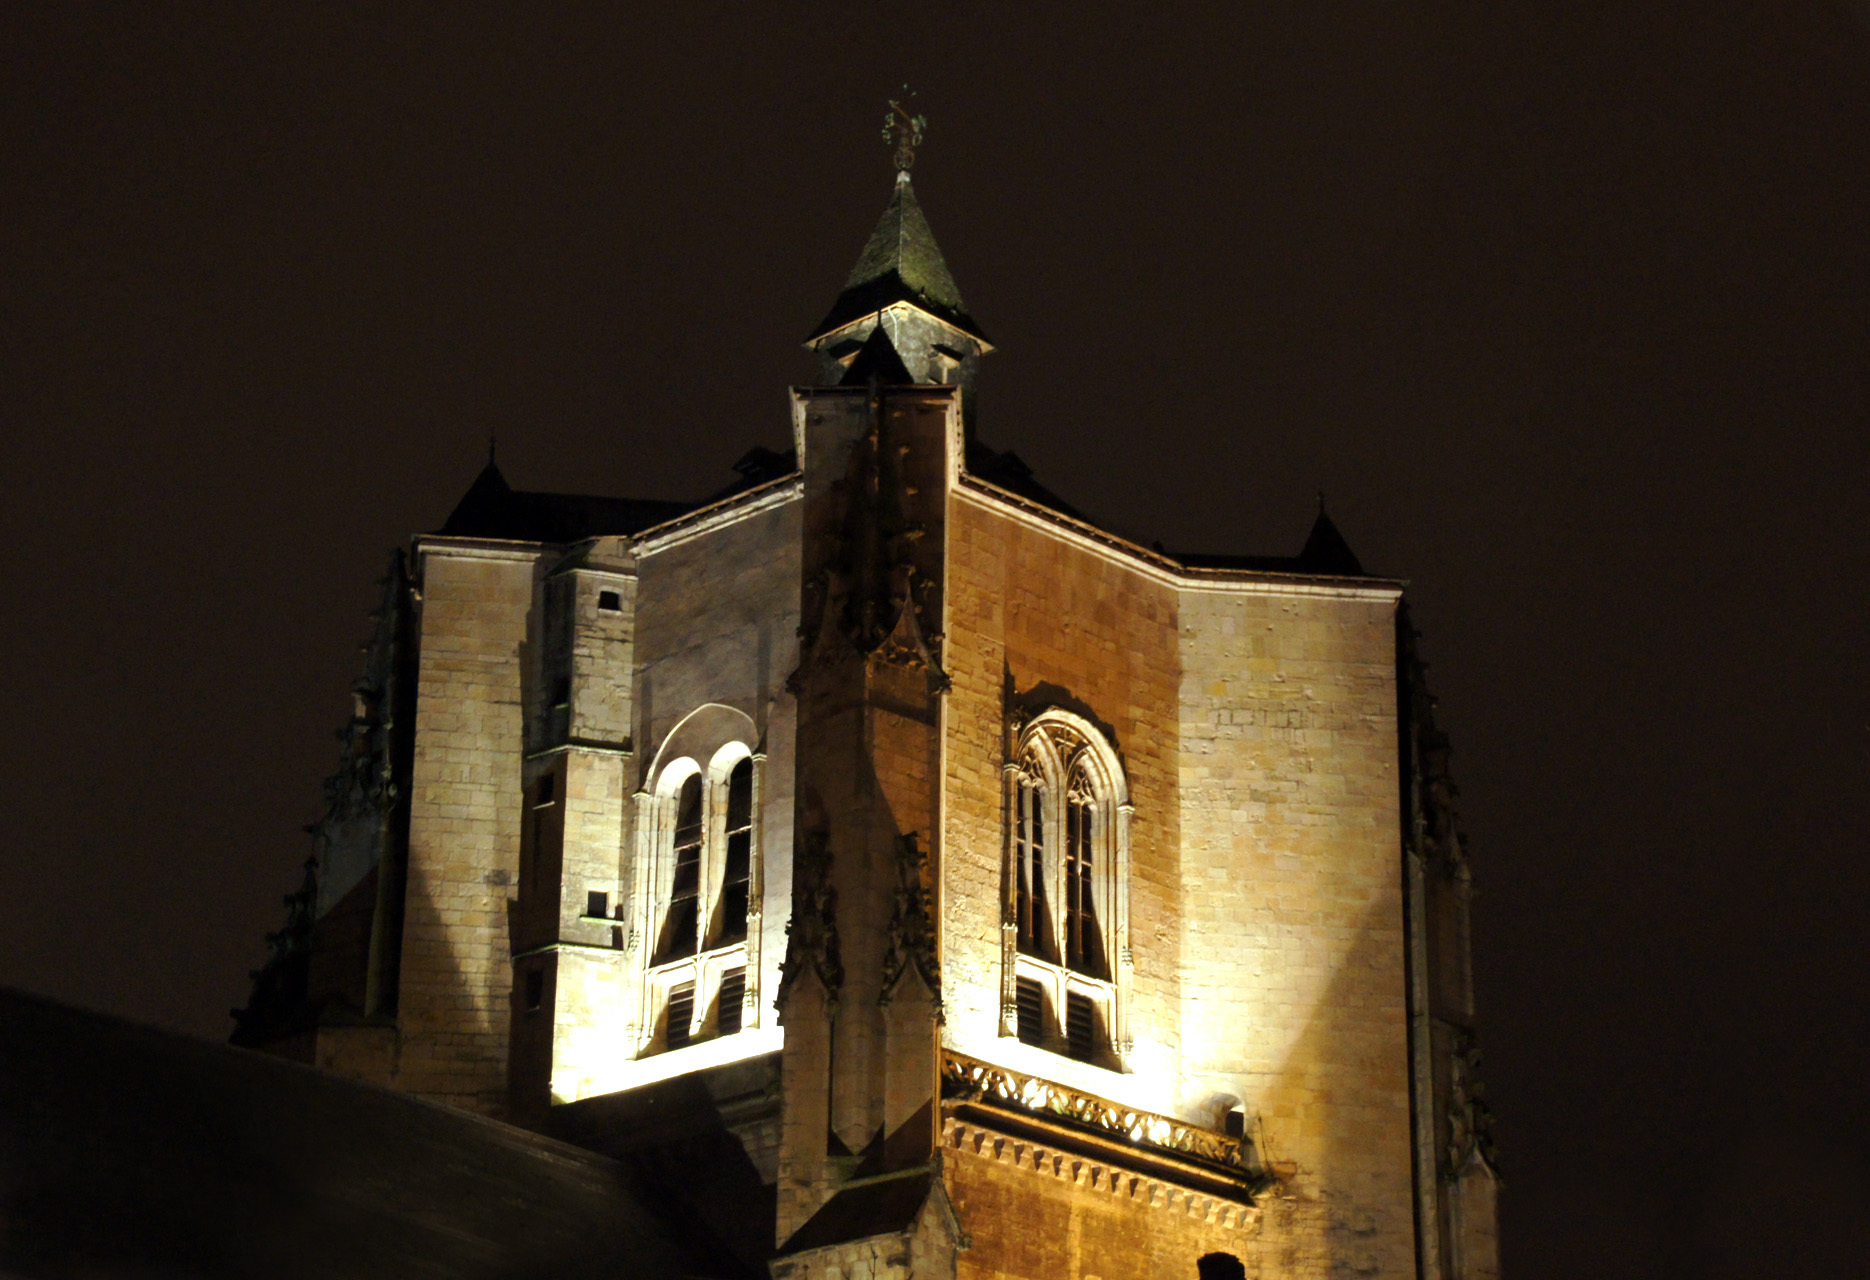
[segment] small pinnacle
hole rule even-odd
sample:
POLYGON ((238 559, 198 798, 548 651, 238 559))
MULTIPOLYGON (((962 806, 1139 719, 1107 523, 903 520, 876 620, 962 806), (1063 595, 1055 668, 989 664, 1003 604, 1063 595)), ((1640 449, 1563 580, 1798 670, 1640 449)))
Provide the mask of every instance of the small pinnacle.
POLYGON ((496 465, 497 444, 497 434, 490 430, 489 439, 488 465, 492 466, 496 465))

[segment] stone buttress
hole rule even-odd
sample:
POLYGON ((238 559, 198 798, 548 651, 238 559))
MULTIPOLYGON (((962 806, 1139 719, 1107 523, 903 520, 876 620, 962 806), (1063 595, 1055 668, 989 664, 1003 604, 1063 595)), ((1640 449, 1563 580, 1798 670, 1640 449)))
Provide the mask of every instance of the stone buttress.
POLYGON ((901 1254, 882 1239, 910 1240, 919 1221, 952 1227, 935 1162, 940 1022, 937 920, 942 695, 948 681, 939 662, 944 501, 949 449, 960 441, 958 388, 909 384, 897 362, 893 386, 873 371, 864 384, 795 391, 794 409, 805 487, 800 666, 792 682, 798 697, 798 781, 793 920, 778 1005, 786 1036, 783 1066, 785 1119, 779 1178, 777 1232, 786 1274, 815 1275, 852 1247, 901 1254))

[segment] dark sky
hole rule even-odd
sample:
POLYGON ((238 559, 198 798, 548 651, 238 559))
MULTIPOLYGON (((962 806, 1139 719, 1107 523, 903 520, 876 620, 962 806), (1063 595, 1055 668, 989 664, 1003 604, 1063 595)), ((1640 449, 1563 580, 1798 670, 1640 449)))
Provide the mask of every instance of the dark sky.
POLYGON ((972 311, 1001 345, 983 373, 982 432, 1104 523, 1185 549, 1296 552, 1319 490, 1367 566, 1409 577, 1456 759, 1480 889, 1476 964, 1505 1169, 1509 1276, 1861 1276, 1870 1271, 1870 999, 1864 980, 1870 697, 1866 692, 1870 367, 1870 24, 1840 0, 1418 4, 1284 0, 1031 20, 962 5, 820 5, 760 18, 728 6, 402 6, 10 4, 0 22, 0 474, 6 613, 0 982, 217 1037, 305 856, 383 561, 412 532, 438 526, 497 436, 506 474, 519 487, 689 498, 719 487, 746 446, 786 443, 785 388, 810 370, 797 344, 829 304, 890 190, 882 103, 906 79, 932 119, 916 186, 972 311))

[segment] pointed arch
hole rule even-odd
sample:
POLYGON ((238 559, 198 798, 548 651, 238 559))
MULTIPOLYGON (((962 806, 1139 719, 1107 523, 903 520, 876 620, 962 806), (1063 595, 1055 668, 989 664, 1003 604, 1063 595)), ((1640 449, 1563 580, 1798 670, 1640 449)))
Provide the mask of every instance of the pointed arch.
POLYGON ((1129 1047, 1124 1023, 1129 964, 1128 911, 1130 793, 1120 757, 1108 736, 1083 716, 1054 706, 1009 727, 1006 807, 1007 817, 1003 943, 1002 1034, 1089 1062, 1119 1067, 1129 1047))

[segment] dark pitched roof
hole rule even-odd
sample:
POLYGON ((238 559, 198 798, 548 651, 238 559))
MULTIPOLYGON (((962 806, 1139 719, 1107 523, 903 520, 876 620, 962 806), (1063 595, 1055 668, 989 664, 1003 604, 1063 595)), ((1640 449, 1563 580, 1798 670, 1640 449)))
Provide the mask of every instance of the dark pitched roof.
POLYGON ((696 503, 528 492, 511 489, 495 463, 490 460, 438 532, 445 536, 472 537, 566 544, 607 535, 629 535, 680 516, 695 508, 696 503))
POLYGON ((1175 552, 1167 553, 1191 568, 1240 569, 1319 576, 1354 577, 1369 576, 1343 536, 1321 507, 1304 547, 1297 556, 1257 556, 1175 552))
POLYGON ((807 339, 808 343, 895 302, 908 302, 984 342, 989 340, 968 312, 915 196, 907 174, 900 173, 890 200, 830 312, 807 339))
POLYGON ((173 1035, 0 989, 0 1223, 0 1272, 19 1277, 151 1275, 313 1277, 719 1277, 702 1243, 686 1241, 648 1210, 615 1161, 531 1133, 249 1051, 173 1035))
POLYGON ((1346 540, 1325 511, 1321 497, 1317 519, 1297 560, 1307 568, 1320 573, 1348 576, 1364 576, 1364 571, 1360 562, 1346 540))
POLYGON ((927 1169, 917 1169, 840 1190, 779 1248, 782 1256, 867 1237, 906 1231, 913 1223, 930 1193, 932 1175, 927 1169))

